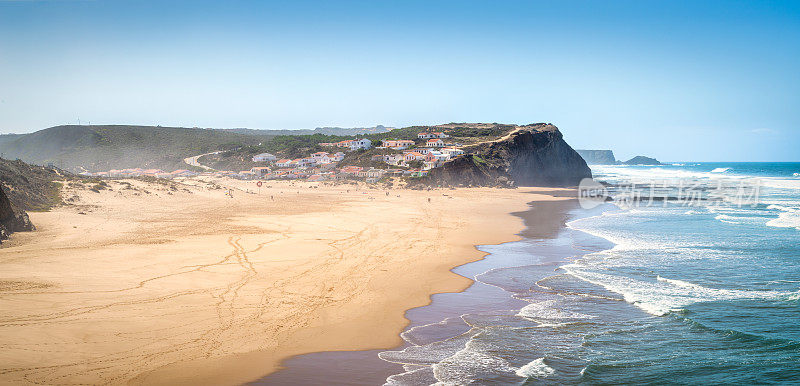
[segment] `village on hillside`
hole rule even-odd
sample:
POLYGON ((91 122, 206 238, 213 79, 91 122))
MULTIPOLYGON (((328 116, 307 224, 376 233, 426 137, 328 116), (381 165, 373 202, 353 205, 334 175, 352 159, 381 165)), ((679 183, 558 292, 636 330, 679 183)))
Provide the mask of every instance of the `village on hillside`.
POLYGON ((319 181, 353 179, 361 179, 371 183, 376 182, 385 177, 421 177, 427 175, 428 171, 464 154, 460 144, 451 142, 450 137, 446 132, 436 132, 428 130, 419 132, 416 140, 400 139, 385 139, 380 141, 380 146, 374 146, 369 138, 361 138, 332 142, 319 143, 318 146, 331 149, 313 153, 301 158, 281 159, 270 153, 262 153, 252 156, 252 162, 263 164, 244 171, 224 171, 209 169, 202 172, 185 169, 168 172, 157 169, 145 169, 135 168, 92 173, 88 172, 80 173, 85 176, 108 178, 151 177, 169 179, 203 175, 247 180, 304 179, 310 181, 319 181), (346 165, 340 166, 349 153, 366 151, 371 149, 376 152, 366 159, 371 166, 346 165), (383 168, 373 166, 378 164, 386 164, 383 168))

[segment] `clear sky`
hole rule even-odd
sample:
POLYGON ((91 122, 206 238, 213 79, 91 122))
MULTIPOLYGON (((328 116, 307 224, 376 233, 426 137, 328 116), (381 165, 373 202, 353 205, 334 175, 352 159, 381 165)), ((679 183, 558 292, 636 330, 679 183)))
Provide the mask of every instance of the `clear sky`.
POLYGON ((800 1, 382 1, 50 1, 0 0, 0 133, 22 133, 62 124, 84 123, 291 129, 325 126, 400 126, 454 122, 555 123, 574 148, 614 149, 620 159, 642 154, 673 161, 800 161, 800 1))

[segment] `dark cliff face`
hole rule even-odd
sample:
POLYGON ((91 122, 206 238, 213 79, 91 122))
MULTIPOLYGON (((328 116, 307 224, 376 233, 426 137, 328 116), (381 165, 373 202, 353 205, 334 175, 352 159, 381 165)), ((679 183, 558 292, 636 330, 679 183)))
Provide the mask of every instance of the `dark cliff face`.
POLYGON ((2 188, 0 188, 0 241, 7 239, 11 233, 22 231, 30 231, 35 229, 25 212, 17 211, 13 207, 10 201, 2 188))
POLYGON ((467 154, 430 171, 428 176, 419 181, 428 185, 457 186, 577 186, 582 178, 591 178, 591 172, 583 158, 564 141, 561 133, 555 126, 540 124, 523 127, 520 131, 501 141, 481 144, 463 149, 467 154))

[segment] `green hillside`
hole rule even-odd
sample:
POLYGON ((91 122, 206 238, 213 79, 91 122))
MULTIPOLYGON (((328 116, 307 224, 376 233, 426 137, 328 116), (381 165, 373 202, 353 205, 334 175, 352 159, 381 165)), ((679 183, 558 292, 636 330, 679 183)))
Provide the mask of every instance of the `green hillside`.
POLYGON ((115 125, 103 126, 99 125, 87 126, 68 125, 54 127, 27 134, 4 138, 0 138, 0 152, 5 159, 20 159, 29 163, 44 165, 51 163, 66 170, 76 172, 131 168, 153 168, 167 170, 172 170, 187 167, 182 162, 182 158, 213 151, 257 144, 269 140, 270 136, 246 135, 228 131, 190 128, 115 125))
POLYGON ((12 161, 0 158, 0 184, 15 208, 30 211, 46 210, 61 203, 60 192, 61 185, 58 181, 75 180, 76 176, 57 170, 34 165, 30 165, 18 160, 12 161))

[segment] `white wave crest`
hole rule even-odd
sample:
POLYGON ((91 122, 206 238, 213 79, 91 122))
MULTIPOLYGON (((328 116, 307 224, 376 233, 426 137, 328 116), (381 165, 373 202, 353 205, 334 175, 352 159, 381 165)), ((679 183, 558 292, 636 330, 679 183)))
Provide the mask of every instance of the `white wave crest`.
POLYGON ((544 301, 537 301, 523 307, 517 314, 517 316, 533 319, 546 319, 550 320, 573 319, 588 319, 593 318, 596 316, 566 311, 562 310, 564 304, 553 300, 546 300, 544 301))
POLYGON ((553 374, 555 370, 546 364, 544 362, 544 358, 539 358, 519 368, 515 373, 519 376, 525 378, 530 378, 532 377, 537 378, 546 377, 553 374))
POLYGON ((767 226, 784 228, 795 228, 800 230, 800 211, 785 211, 787 212, 780 213, 777 218, 767 221, 766 224, 767 226))
POLYGON ((678 311, 691 304, 708 301, 749 299, 765 299, 774 300, 783 298, 787 296, 794 296, 800 292, 756 291, 709 288, 681 280, 664 278, 659 276, 656 281, 648 281, 591 270, 577 264, 567 264, 561 267, 569 274, 583 280, 603 287, 613 292, 621 294, 627 302, 635 305, 646 312, 658 316, 662 316, 674 311, 678 311))
POLYGON ((720 168, 716 168, 711 171, 711 173, 723 173, 731 169, 730 167, 722 167, 720 168))
POLYGON ((717 220, 725 223, 736 224, 740 224, 737 217, 721 214, 714 217, 717 220))

